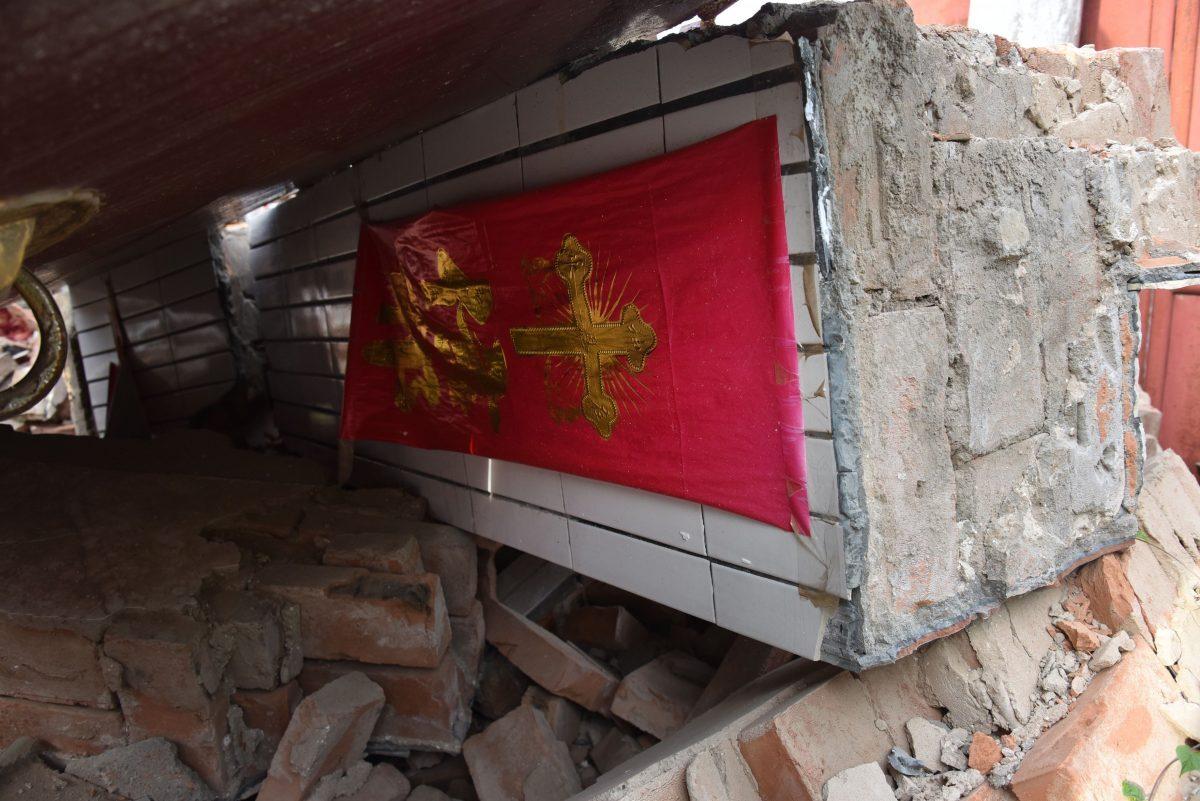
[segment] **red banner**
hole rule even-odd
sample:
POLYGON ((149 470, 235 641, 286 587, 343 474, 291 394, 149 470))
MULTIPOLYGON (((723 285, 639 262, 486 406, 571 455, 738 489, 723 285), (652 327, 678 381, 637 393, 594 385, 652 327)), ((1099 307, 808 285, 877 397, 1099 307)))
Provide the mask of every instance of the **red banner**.
POLYGON ((364 226, 360 235, 341 434, 344 439, 382 440, 515 461, 693 500, 801 533, 809 533, 802 414, 775 122, 769 118, 676 152, 614 171, 511 197, 434 211, 412 220, 364 226))

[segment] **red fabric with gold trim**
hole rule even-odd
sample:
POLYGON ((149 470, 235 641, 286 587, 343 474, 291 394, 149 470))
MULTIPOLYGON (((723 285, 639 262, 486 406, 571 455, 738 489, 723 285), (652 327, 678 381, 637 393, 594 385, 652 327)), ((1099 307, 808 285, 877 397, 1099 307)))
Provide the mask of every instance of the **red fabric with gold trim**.
POLYGON ((434 211, 412 220, 364 226, 360 235, 341 437, 387 441, 511 460, 696 501, 798 532, 809 533, 799 380, 775 122, 768 118, 668 155, 595 176, 515 196, 434 211))

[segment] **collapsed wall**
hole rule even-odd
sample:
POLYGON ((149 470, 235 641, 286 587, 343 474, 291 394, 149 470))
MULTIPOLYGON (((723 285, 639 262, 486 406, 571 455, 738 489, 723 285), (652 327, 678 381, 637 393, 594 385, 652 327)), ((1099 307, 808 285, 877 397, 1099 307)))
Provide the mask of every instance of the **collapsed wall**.
POLYGON ((1027 49, 965 28, 917 28, 907 7, 864 2, 828 9, 810 47, 802 41, 814 79, 808 106, 813 138, 830 389, 852 601, 842 604, 825 637, 824 654, 830 661, 861 667, 886 662, 1009 598, 1046 584, 1066 570, 1133 537, 1142 454, 1134 401, 1138 333, 1137 296, 1129 284, 1155 256, 1186 252, 1178 243, 1197 243, 1197 157, 1170 139, 1168 100, 1161 53, 1151 50, 1027 49))

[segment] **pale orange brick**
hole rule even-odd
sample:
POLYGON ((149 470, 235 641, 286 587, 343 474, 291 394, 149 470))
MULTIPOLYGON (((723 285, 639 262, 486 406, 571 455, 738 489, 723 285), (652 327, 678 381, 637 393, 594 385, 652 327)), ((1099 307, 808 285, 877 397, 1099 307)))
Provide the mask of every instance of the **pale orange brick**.
POLYGON ((245 723, 248 727, 263 731, 269 752, 274 753, 281 739, 295 708, 304 696, 297 681, 293 681, 271 690, 241 690, 232 694, 232 701, 242 709, 245 723))
POLYGON ((43 742, 55 749, 69 753, 89 755, 99 753, 105 749, 125 744, 126 740, 124 722, 120 712, 115 711, 45 703, 22 699, 0 697, 0 749, 5 748, 24 735, 43 742))

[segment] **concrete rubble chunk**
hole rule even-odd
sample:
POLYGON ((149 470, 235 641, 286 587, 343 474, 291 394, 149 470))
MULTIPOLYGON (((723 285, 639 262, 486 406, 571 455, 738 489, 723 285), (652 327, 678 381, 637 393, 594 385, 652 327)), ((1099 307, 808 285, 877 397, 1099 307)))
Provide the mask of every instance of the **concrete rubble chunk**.
POLYGON ((372 571, 399 574, 417 574, 425 572, 417 539, 408 534, 387 532, 343 532, 333 536, 325 550, 322 558, 323 564, 363 568, 372 571))
POLYGON ((212 789, 201 780, 199 776, 180 761, 176 747, 164 738, 151 738, 94 756, 68 759, 64 764, 64 772, 123 796, 136 799, 146 798, 155 801, 208 801, 216 797, 212 789))
POLYGON ((211 588, 202 598, 209 619, 214 622, 212 641, 227 654, 226 675, 235 688, 253 690, 270 690, 280 684, 281 676, 290 670, 284 664, 288 651, 287 632, 283 619, 284 612, 281 602, 233 587, 222 586, 211 588))
POLYGON ((582 716, 581 709, 566 699, 549 693, 537 686, 530 686, 524 694, 521 703, 531 705, 540 710, 558 739, 569 745, 574 742, 579 733, 582 716))
POLYGON ((0 798, 22 801, 125 801, 111 795, 94 785, 59 772, 48 766, 40 757, 40 745, 31 738, 22 737, 0 752, 0 798))
POLYGON ((59 704, 75 704, 111 710, 115 705, 113 696, 105 680, 96 643, 89 638, 68 630, 35 628, 21 625, 0 615, 0 695, 59 704))
POLYGON ((306 661, 298 681, 306 694, 311 694, 347 675, 361 674, 381 688, 384 695, 384 705, 367 743, 372 752, 402 754, 410 749, 458 754, 470 723, 471 688, 453 655, 448 653, 437 668, 415 668, 347 662, 306 661))
POLYGON ((821 801, 894 801, 895 797, 886 776, 877 763, 872 762, 846 769, 836 774, 825 783, 821 791, 821 801))
POLYGON ((602 773, 612 770, 633 757, 643 750, 636 740, 615 726, 611 726, 607 730, 592 747, 590 757, 602 773))
POLYGON ((472 605, 470 613, 464 616, 450 616, 451 633, 451 649, 471 687, 476 684, 486 643, 485 623, 482 604, 477 601, 472 605))
POLYGON ((727 740, 718 745, 703 751, 692 759, 685 772, 685 783, 688 801, 762 801, 754 781, 736 748, 727 740))
POLYGON ((906 727, 911 745, 913 756, 923 764, 925 768, 933 772, 944 771, 948 767, 942 760, 942 744, 950 731, 943 723, 931 721, 923 717, 915 717, 906 722, 906 727))
POLYGON ((795 658, 792 654, 748 637, 737 636, 728 649, 712 678, 705 687, 689 715, 689 721, 724 700, 735 691, 795 658))
POLYGON ((1089 668, 1094 672, 1104 671, 1121 661, 1121 654, 1133 648, 1134 642, 1125 631, 1120 631, 1105 642, 1093 654, 1088 663, 1089 668))
MULTIPOLYGON (((1067 716, 1047 730, 1030 748, 1013 778, 1012 789, 1021 801, 1049 801, 1096 798, 1093 788, 1104 788, 1104 793, 1118 794, 1123 781, 1128 780, 1149 788, 1164 766, 1171 761, 1180 737, 1162 711, 1162 704, 1179 696, 1150 648, 1140 644, 1118 664, 1096 676, 1067 716)), ((1179 771, 1167 771, 1159 798, 1178 798, 1179 771)))
POLYGON ((933 697, 929 699, 947 710, 947 721, 954 727, 973 730, 978 729, 990 730, 993 726, 990 710, 983 703, 975 691, 977 684, 975 677, 981 669, 981 665, 965 633, 958 633, 934 642, 918 656, 925 685, 929 688, 933 697))
POLYGON ((612 714, 661 739, 665 738, 683 725, 703 690, 703 685, 690 679, 712 672, 710 668, 698 660, 680 652, 672 652, 654 660, 623 678, 612 701, 612 714))
POLYGON ((1182 642, 1177 632, 1173 629, 1162 626, 1154 633, 1154 648, 1162 664, 1169 667, 1174 665, 1182 658, 1183 648, 1182 642))
POLYGON ((956 728, 949 731, 941 742, 941 761, 948 768, 961 771, 968 768, 968 756, 967 752, 972 738, 972 733, 962 728, 956 728))
POLYGON ((558 739, 540 711, 529 705, 522 705, 464 743, 463 752, 480 801, 563 801, 582 789, 566 745, 558 739))
POLYGON ((28 736, 45 743, 53 749, 70 754, 92 755, 126 743, 125 723, 119 711, 45 703, 15 698, 0 697, 0 748, 5 748, 23 736, 28 736))
POLYGON ((259 792, 259 801, 302 801, 324 776, 345 770, 362 759, 364 749, 384 705, 384 691, 360 673, 350 673, 332 682, 305 698, 298 706, 271 763, 267 777, 259 792))
POLYGON ((1163 713, 1180 734, 1181 736, 1194 740, 1200 739, 1200 704, 1188 701, 1173 701, 1163 705, 1163 713))
POLYGON ((577 648, 494 600, 485 600, 486 639, 518 668, 544 689, 573 701, 588 710, 605 714, 609 710, 619 682, 612 672, 577 648))
POLYGON ((435 575, 400 576, 338 566, 272 564, 256 575, 260 592, 294 603, 300 608, 302 649, 306 658, 356 661, 417 667, 436 667, 449 646, 450 638, 449 620, 439 580, 435 575))
POLYGON ((635 617, 622 607, 579 606, 568 615, 562 634, 565 638, 582 646, 598 648, 612 652, 629 649, 650 638, 650 634, 635 617))
POLYGON ((335 799, 343 799, 357 792, 365 783, 371 771, 371 765, 364 760, 360 760, 341 770, 336 770, 322 777, 314 788, 306 797, 306 801, 335 801, 335 799))
POLYGON ((156 697, 131 690, 121 690, 119 696, 130 743, 157 737, 169 740, 178 748, 180 759, 220 795, 236 790, 241 781, 240 771, 242 767, 232 736, 229 697, 223 694, 214 697, 204 706, 185 709, 156 697))
POLYGON ((201 709, 206 707, 219 686, 228 654, 220 654, 212 647, 209 626, 181 613, 167 611, 159 612, 129 610, 118 616, 105 634, 103 649, 106 655, 121 665, 124 686, 144 697, 186 709, 201 709))

